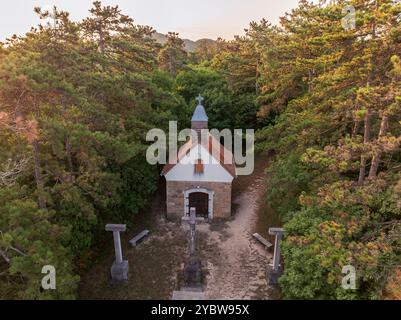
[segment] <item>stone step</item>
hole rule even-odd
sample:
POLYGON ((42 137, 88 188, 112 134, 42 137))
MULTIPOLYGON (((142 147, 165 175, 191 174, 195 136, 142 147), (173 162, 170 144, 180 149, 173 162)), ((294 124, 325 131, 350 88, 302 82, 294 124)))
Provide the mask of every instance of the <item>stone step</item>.
POLYGON ((178 291, 174 291, 173 293, 172 300, 178 301, 181 300, 189 300, 196 301, 196 300, 200 301, 205 300, 205 296, 203 292, 186 291, 185 288, 184 290, 178 291))

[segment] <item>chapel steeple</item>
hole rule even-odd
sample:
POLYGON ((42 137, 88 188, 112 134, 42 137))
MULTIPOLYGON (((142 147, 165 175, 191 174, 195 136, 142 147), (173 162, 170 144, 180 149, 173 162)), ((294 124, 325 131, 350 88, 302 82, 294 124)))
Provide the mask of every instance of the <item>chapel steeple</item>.
POLYGON ((205 110, 204 105, 203 107, 202 103, 204 99, 199 93, 199 96, 195 99, 199 102, 196 108, 191 121, 192 123, 192 129, 194 130, 198 133, 198 137, 201 137, 201 130, 204 129, 208 129, 208 117, 205 110))

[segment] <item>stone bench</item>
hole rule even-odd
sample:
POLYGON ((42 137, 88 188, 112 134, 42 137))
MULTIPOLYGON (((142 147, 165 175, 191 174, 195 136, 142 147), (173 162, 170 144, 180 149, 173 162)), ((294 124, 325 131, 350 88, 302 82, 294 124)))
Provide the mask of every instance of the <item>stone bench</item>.
POLYGON ((253 234, 253 237, 265 246, 266 248, 267 249, 273 246, 273 244, 268 241, 259 234, 258 233, 254 233, 256 234, 253 234))
POLYGON ((144 230, 136 236, 131 240, 129 242, 131 245, 135 247, 136 246, 150 234, 150 231, 148 230, 144 230))

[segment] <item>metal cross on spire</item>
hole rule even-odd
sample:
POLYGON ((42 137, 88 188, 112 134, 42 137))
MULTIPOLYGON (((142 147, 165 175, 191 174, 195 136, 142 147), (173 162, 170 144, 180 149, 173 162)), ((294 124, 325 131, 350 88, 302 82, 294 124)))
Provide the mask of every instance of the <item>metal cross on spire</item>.
POLYGON ((199 96, 195 99, 197 100, 199 105, 202 105, 202 103, 204 100, 204 99, 199 93, 199 96))

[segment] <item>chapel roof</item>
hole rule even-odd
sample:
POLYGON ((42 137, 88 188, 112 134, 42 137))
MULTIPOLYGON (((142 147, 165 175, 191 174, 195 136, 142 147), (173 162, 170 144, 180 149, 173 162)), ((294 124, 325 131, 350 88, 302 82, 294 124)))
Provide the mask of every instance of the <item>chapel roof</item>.
MULTIPOLYGON (((229 151, 215 138, 209 133, 208 137, 207 142, 202 144, 209 153, 216 158, 215 155, 219 155, 219 159, 215 159, 221 163, 221 165, 231 176, 236 177, 236 168, 234 159, 233 154, 229 151)), ((164 176, 174 168, 187 153, 200 144, 195 138, 195 141, 191 138, 180 148, 177 157, 172 161, 164 166, 162 173, 164 176)))

